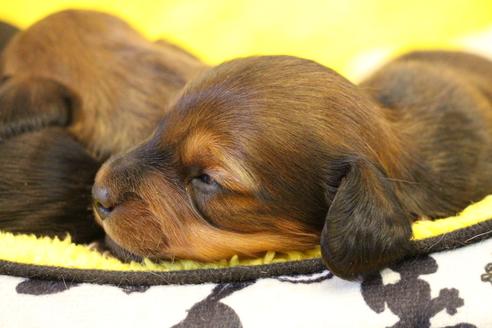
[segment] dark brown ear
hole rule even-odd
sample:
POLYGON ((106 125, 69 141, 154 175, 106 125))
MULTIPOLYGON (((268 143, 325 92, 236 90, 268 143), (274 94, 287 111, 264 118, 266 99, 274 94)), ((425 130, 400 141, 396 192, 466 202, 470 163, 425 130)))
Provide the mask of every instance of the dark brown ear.
POLYGON ((411 217, 402 207, 398 199, 391 181, 387 179, 383 171, 366 160, 356 159, 347 163, 347 174, 342 178, 335 195, 327 193, 328 202, 332 199, 321 236, 321 247, 323 259, 328 268, 336 275, 346 279, 353 279, 362 274, 371 273, 409 254, 411 247, 411 217))
POLYGON ((18 233, 33 233, 39 236, 46 235, 63 237, 69 232, 75 242, 90 242, 103 236, 102 229, 98 226, 93 218, 91 207, 91 187, 100 164, 90 156, 82 146, 72 138, 70 134, 62 128, 45 128, 38 131, 25 133, 0 142, 0 230, 18 233))
POLYGON ((77 97, 60 83, 49 79, 38 77, 4 77, 0 86, 0 140, 6 138, 20 134, 24 132, 34 131, 47 126, 58 126, 62 127, 70 124, 71 112, 78 102, 77 97))
POLYGON ((18 28, 12 25, 2 21, 0 21, 0 52, 2 51, 10 40, 19 30, 18 28))

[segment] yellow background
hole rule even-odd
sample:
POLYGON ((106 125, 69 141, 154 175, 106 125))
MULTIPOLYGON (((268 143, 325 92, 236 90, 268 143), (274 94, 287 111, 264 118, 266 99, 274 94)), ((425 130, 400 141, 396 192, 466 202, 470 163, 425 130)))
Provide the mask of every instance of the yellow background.
POLYGON ((150 38, 167 38, 188 49, 211 65, 234 57, 258 54, 290 54, 314 59, 345 74, 351 75, 349 67, 358 54, 382 51, 391 53, 414 48, 451 47, 453 41, 470 33, 492 27, 492 0, 382 0, 366 1, 360 0, 312 1, 224 0, 168 0, 162 1, 142 0, 138 1, 76 0, 0 0, 0 18, 24 28, 50 13, 67 8, 91 8, 113 13, 125 19, 150 38))

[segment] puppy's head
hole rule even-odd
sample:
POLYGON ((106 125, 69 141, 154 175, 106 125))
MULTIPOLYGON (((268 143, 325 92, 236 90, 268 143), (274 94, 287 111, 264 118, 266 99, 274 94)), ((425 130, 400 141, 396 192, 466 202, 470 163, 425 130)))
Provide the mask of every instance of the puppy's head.
POLYGON ((357 91, 354 86, 334 72, 313 62, 290 57, 258 57, 231 61, 210 70, 189 84, 154 134, 142 144, 123 155, 110 159, 98 173, 93 190, 98 220, 115 243, 134 254, 154 258, 176 257, 203 260, 213 260, 237 254, 249 255, 268 250, 281 251, 313 247, 321 241, 325 261, 334 272, 345 277, 352 277, 360 272, 369 271, 403 255, 410 234, 408 218, 388 177, 398 177, 403 169, 391 160, 399 156, 399 143, 389 125, 368 99, 357 91))

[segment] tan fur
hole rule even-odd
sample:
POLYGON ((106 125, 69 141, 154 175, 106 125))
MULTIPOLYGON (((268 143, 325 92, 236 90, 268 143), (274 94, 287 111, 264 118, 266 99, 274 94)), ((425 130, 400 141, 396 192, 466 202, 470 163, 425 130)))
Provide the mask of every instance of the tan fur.
POLYGON ((227 145, 223 145, 224 138, 209 131, 195 130, 184 142, 181 151, 181 160, 184 166, 191 167, 207 167, 207 171, 211 174, 222 184, 233 190, 241 192, 251 192, 257 189, 251 176, 246 167, 237 160, 231 150, 227 149, 227 145))
MULTIPOLYGON (((304 228, 293 222, 289 222, 280 218, 275 218, 281 234, 268 231, 255 231, 247 233, 241 233, 220 229, 203 220, 188 203, 186 194, 180 192, 176 193, 173 185, 165 181, 157 174, 149 174, 145 184, 140 185, 135 192, 141 197, 138 201, 130 200, 116 209, 115 218, 103 220, 96 214, 98 221, 116 243, 135 254, 142 256, 159 259, 166 258, 190 258, 202 261, 211 261, 226 258, 236 254, 247 256, 257 255, 266 249, 275 251, 302 250, 311 248, 319 242, 319 236, 313 233, 307 233, 304 228)), ((104 179, 108 171, 105 169, 99 172, 98 179, 104 179)))

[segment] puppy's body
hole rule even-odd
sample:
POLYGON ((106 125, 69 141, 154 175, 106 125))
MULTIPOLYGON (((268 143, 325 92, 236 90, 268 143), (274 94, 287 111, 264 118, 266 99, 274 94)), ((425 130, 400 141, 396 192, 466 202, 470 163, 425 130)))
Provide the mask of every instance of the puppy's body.
POLYGON ((425 216, 433 218, 451 215, 483 197, 492 191, 492 65, 490 61, 474 55, 456 52, 439 52, 417 52, 406 55, 390 63, 361 84, 361 88, 370 94, 379 105, 389 121, 392 121, 405 153, 405 158, 394 158, 407 166, 406 181, 396 181, 400 195, 409 211, 419 216, 425 216))
POLYGON ((347 278, 375 270, 412 253, 411 222, 419 217, 434 217, 451 215, 492 191, 491 157, 492 152, 491 125, 492 63, 476 56, 458 53, 432 52, 411 54, 391 62, 358 88, 334 72, 311 61, 290 57, 258 57, 235 60, 211 69, 190 82, 151 139, 124 155, 116 156, 99 171, 93 191, 97 201, 103 193, 104 206, 97 207, 98 220, 112 240, 133 254, 158 258, 175 256, 205 260, 217 259, 237 253, 249 255, 269 249, 278 251, 311 247, 320 241, 325 262, 334 273, 347 278))
MULTIPOLYGON (((129 148, 146 137, 166 111, 169 102, 191 77, 204 68, 203 64, 185 51, 164 41, 153 43, 148 41, 123 21, 110 15, 91 11, 65 11, 47 17, 14 37, 8 45, 1 59, 0 74, 11 78, 16 88, 12 93, 22 94, 33 85, 32 79, 42 78, 57 83, 65 90, 63 96, 67 103, 67 109, 70 113, 69 131, 94 154, 102 158, 129 148)), ((38 107, 24 109, 30 114, 29 110, 40 112, 38 107)), ((13 103, 14 108, 23 104, 13 103)))

